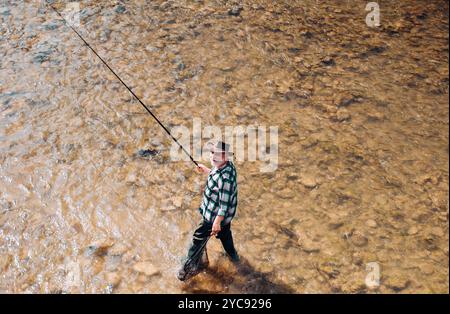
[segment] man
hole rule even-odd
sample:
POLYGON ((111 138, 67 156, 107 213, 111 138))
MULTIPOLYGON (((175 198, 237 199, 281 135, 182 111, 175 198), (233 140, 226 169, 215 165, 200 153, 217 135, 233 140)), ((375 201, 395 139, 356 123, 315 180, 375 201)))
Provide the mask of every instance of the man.
POLYGON ((202 220, 194 232, 192 244, 188 252, 187 261, 179 272, 177 276, 179 280, 184 280, 191 270, 188 266, 194 264, 194 269, 201 256, 206 256, 205 247, 210 235, 220 239, 223 246, 230 259, 234 262, 239 262, 239 255, 234 247, 231 229, 231 222, 234 217, 236 212, 238 191, 237 186, 237 174, 233 163, 229 160, 229 156, 233 154, 229 152, 229 145, 218 140, 210 149, 210 161, 212 165, 212 170, 199 163, 198 172, 209 174, 203 194, 203 199, 199 210, 202 216, 202 220))

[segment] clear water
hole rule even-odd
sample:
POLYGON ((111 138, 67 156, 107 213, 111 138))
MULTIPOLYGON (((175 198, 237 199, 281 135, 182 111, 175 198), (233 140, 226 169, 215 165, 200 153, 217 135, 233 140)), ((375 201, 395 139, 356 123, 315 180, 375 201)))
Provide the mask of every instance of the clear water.
MULTIPOLYGON (((0 1, 0 293, 71 293, 284 292, 307 293, 350 292, 377 293, 448 292, 448 1, 381 1, 381 27, 372 30, 365 23, 365 1, 240 1, 244 8, 238 17, 229 15, 230 1, 132 1, 119 8, 115 1, 81 1, 82 16, 79 31, 166 125, 191 127, 193 117, 201 118, 204 124, 279 126, 279 168, 275 173, 261 174, 259 162, 238 162, 240 198, 237 218, 233 223, 234 239, 244 263, 237 268, 223 256, 219 241, 214 239, 208 244, 210 269, 184 284, 174 277, 188 246, 194 228, 200 218, 197 211, 205 178, 195 172, 190 162, 173 162, 167 157, 171 143, 162 130, 105 67, 42 1, 0 1), (373 289, 366 288, 367 264, 373 261, 381 267, 380 287, 373 289), (135 156, 138 149, 160 149, 161 155, 145 159, 135 156), (138 271, 142 261, 156 272, 138 271)), ((62 10, 65 3, 54 4, 62 10)))

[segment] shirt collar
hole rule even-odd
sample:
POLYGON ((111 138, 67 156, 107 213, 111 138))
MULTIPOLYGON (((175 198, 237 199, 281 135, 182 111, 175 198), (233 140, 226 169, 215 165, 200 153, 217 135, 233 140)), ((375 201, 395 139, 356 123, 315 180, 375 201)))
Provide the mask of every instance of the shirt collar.
POLYGON ((226 168, 230 165, 230 161, 228 160, 222 168, 220 168, 220 169, 214 166, 211 172, 211 174, 215 174, 216 172, 220 172, 226 168))

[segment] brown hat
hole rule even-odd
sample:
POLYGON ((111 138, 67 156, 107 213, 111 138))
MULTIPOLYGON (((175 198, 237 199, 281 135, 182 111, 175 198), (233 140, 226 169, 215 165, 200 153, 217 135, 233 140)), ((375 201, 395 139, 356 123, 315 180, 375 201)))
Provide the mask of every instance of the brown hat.
POLYGON ((233 153, 229 151, 230 149, 230 145, 219 140, 220 141, 210 142, 208 144, 209 148, 211 152, 218 153, 225 153, 228 155, 233 155, 233 153))

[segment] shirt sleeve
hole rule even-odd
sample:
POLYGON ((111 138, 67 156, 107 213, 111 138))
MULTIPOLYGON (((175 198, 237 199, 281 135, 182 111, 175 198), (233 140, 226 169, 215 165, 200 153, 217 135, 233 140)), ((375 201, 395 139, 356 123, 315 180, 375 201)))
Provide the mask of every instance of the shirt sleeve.
POLYGON ((218 179, 219 195, 219 205, 218 216, 225 216, 227 213, 230 207, 230 200, 232 192, 232 183, 230 179, 226 176, 220 176, 219 181, 218 179))

